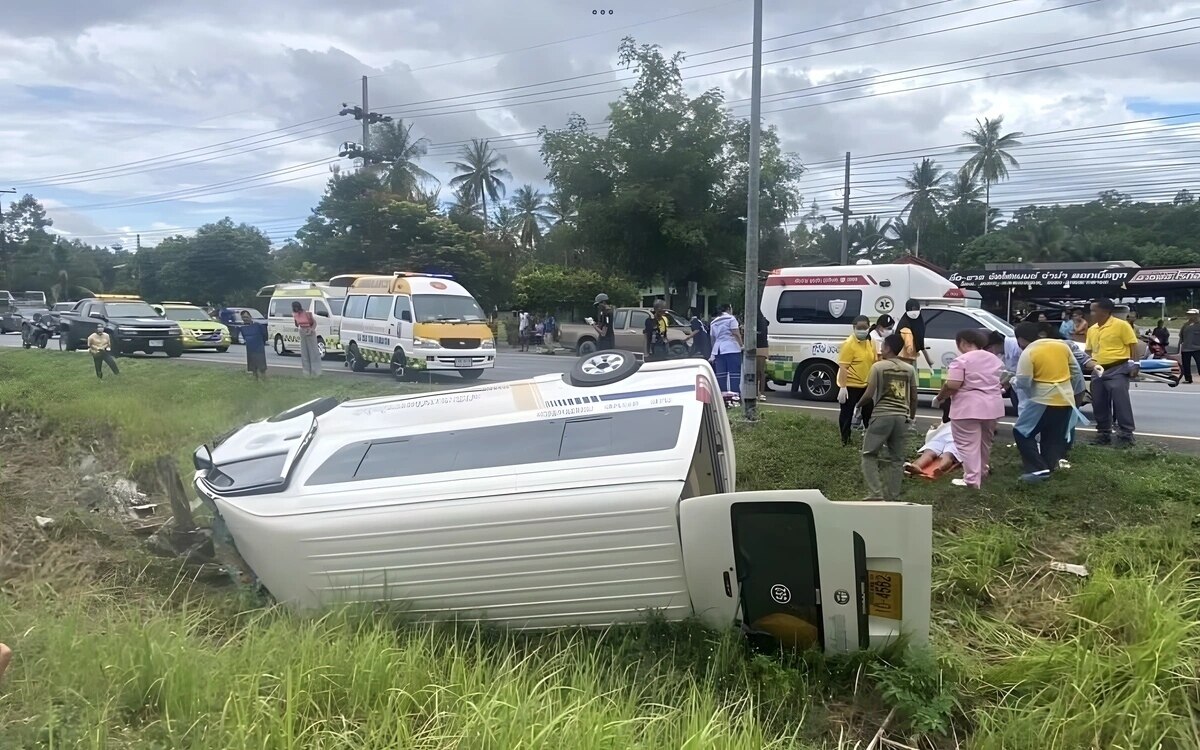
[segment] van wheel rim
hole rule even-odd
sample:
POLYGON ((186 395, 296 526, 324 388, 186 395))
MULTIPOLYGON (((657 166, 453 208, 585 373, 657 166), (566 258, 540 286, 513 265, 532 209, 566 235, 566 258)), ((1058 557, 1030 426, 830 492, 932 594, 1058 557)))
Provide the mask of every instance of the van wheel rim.
POLYGON ((815 396, 821 397, 829 393, 832 387, 831 383, 831 379, 827 373, 823 371, 817 371, 808 376, 807 383, 808 390, 815 396))
POLYGON ((621 367, 625 362, 625 356, 619 353, 607 352, 592 355, 582 362, 581 368, 582 372, 588 375, 601 375, 613 372, 621 367))

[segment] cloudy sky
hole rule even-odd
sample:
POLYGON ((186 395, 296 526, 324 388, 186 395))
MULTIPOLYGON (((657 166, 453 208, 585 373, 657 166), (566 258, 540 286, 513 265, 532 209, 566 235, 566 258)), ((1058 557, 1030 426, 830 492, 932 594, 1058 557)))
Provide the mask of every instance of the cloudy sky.
MULTIPOLYGON (((447 161, 467 138, 490 138, 506 157, 515 182, 545 186, 533 130, 561 125, 572 111, 599 125, 629 74, 616 66, 616 44, 626 34, 687 55, 684 73, 690 91, 721 86, 734 115, 748 116, 751 1, 526 0, 504 3, 464 0, 388 3, 377 0, 208 0, 204 3, 157 0, 46 0, 7 5, 0 28, 0 187, 32 193, 48 206, 58 231, 90 242, 131 244, 138 232, 146 244, 225 216, 260 225, 277 241, 294 234, 322 190, 342 142, 361 138, 355 122, 336 115, 343 102, 360 103, 362 75, 370 76, 370 109, 404 118, 433 144, 423 167, 447 179, 447 161)), ((1032 201, 1077 201, 1113 187, 1146 198, 1168 198, 1185 186, 1200 194, 1200 82, 1200 1, 1175 0, 765 0, 763 113, 807 166, 803 195, 826 208, 841 201, 841 158, 854 153, 852 207, 859 212, 896 213, 897 177, 926 154, 953 168, 963 161, 953 150, 977 117, 1005 115, 1007 128, 1028 133, 1016 154, 1024 168, 992 194, 1005 211, 1032 201)))

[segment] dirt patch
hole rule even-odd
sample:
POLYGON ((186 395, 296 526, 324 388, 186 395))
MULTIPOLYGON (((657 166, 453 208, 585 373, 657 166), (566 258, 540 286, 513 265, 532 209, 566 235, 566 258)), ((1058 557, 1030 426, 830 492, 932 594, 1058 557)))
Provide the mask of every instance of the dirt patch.
POLYGON ((89 578, 108 578, 128 572, 141 578, 148 568, 160 567, 165 572, 217 580, 217 573, 194 547, 202 545, 204 532, 197 532, 180 551, 169 508, 157 487, 141 487, 115 468, 122 466, 114 450, 99 440, 75 440, 50 430, 36 417, 7 411, 0 416, 0 518, 0 581, 33 575, 50 564, 59 569, 65 564, 89 578))

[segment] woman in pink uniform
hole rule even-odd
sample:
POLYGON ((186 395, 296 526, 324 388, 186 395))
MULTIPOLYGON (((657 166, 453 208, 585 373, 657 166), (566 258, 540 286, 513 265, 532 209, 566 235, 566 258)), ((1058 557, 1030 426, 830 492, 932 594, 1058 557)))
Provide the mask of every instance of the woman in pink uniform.
POLYGON ((969 329, 957 333, 956 342, 960 355, 949 364, 946 382, 938 395, 939 399, 950 398, 950 417, 953 440, 964 469, 964 478, 953 480, 952 484, 979 489, 988 463, 998 421, 1004 414, 1001 380, 1003 362, 986 348, 988 343, 987 337, 981 330, 969 329))

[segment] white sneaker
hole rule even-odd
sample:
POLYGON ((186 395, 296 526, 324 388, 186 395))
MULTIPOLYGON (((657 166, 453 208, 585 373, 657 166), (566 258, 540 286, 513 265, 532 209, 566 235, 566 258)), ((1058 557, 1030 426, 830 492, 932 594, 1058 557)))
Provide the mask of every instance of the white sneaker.
POLYGON ((958 487, 967 487, 968 485, 965 479, 960 478, 956 478, 951 480, 951 485, 958 487))
POLYGON ((1061 470, 1067 470, 1071 468, 1071 464, 1065 459, 1060 459, 1058 463, 1058 468, 1061 470))

